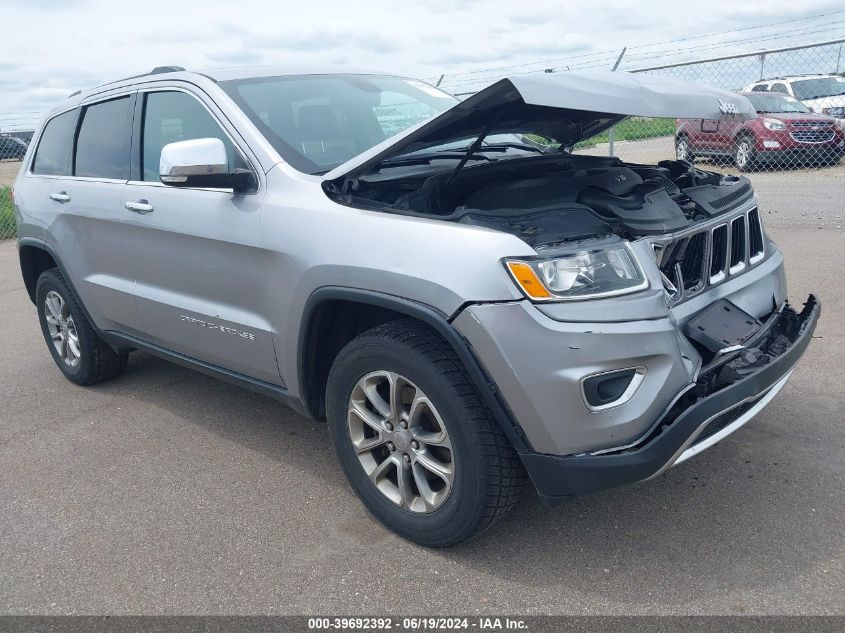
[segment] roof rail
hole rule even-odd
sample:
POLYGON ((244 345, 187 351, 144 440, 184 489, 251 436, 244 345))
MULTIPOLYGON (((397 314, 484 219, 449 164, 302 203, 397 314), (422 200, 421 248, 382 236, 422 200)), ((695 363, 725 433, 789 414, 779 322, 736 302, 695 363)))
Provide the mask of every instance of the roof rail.
POLYGON ((159 66, 152 69, 149 74, 151 75, 164 73, 185 71, 186 69, 184 67, 173 65, 167 66, 159 66))
MULTIPOLYGON (((179 72, 187 70, 180 66, 171 65, 169 66, 159 66, 154 68, 148 73, 127 77, 117 80, 96 86, 94 88, 101 88, 116 83, 130 79, 134 79, 146 76, 174 72, 179 72)), ((82 93, 82 90, 78 90, 68 96, 69 99, 82 93)))

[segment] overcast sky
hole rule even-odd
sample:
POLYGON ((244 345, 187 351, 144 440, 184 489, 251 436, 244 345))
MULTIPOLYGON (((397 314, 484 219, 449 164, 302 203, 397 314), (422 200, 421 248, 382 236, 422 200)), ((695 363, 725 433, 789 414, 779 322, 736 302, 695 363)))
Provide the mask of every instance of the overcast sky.
MULTIPOLYGON (((845 11, 841 0, 677 1, 590 0, 585 2, 490 0, 376 0, 353 2, 349 0, 292 2, 280 0, 142 0, 129 3, 118 0, 2 0, 3 53, 0 57, 0 114, 43 111, 75 90, 129 75, 145 72, 158 65, 179 65, 194 69, 225 66, 299 64, 373 69, 425 78, 447 74, 445 86, 456 92, 486 75, 458 74, 473 70, 555 60, 546 66, 576 65, 591 61, 610 66, 617 51, 625 45, 633 47, 835 12, 825 18, 651 48, 631 48, 629 69, 678 56, 677 49, 788 31, 793 38, 748 44, 756 49, 831 38, 845 34, 845 11)), ((714 54, 703 48, 685 55, 700 57, 714 54)))

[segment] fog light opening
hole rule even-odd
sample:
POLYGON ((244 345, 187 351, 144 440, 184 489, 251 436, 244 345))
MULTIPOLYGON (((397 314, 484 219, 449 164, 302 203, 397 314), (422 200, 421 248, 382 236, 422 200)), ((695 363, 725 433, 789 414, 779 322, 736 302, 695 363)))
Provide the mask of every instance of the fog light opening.
POLYGON ((598 412, 619 406, 629 401, 642 383, 646 374, 646 368, 641 366, 596 373, 584 377, 581 381, 582 398, 588 410, 598 412))

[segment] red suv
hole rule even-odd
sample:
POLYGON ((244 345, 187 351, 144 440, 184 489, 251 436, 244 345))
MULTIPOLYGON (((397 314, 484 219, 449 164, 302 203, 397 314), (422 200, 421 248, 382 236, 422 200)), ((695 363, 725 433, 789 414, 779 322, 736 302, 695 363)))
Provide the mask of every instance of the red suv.
POLYGON ((749 98, 758 114, 756 118, 745 121, 728 119, 720 120, 678 119, 675 143, 677 159, 691 161, 697 156, 731 157, 740 170, 746 171, 763 164, 801 164, 824 165, 836 163, 845 152, 845 139, 842 129, 832 117, 812 113, 809 108, 792 97, 767 93, 747 92, 742 94, 749 98))

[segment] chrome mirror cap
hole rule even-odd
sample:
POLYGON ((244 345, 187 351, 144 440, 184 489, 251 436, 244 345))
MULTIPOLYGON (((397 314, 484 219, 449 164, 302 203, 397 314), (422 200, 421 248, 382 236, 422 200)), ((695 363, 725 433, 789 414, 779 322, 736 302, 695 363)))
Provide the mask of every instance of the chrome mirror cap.
POLYGON ((162 148, 160 159, 160 178, 163 183, 183 183, 187 181, 188 176, 195 176, 213 174, 224 174, 228 172, 228 163, 226 151, 224 144, 219 138, 203 138, 169 143, 162 148))

